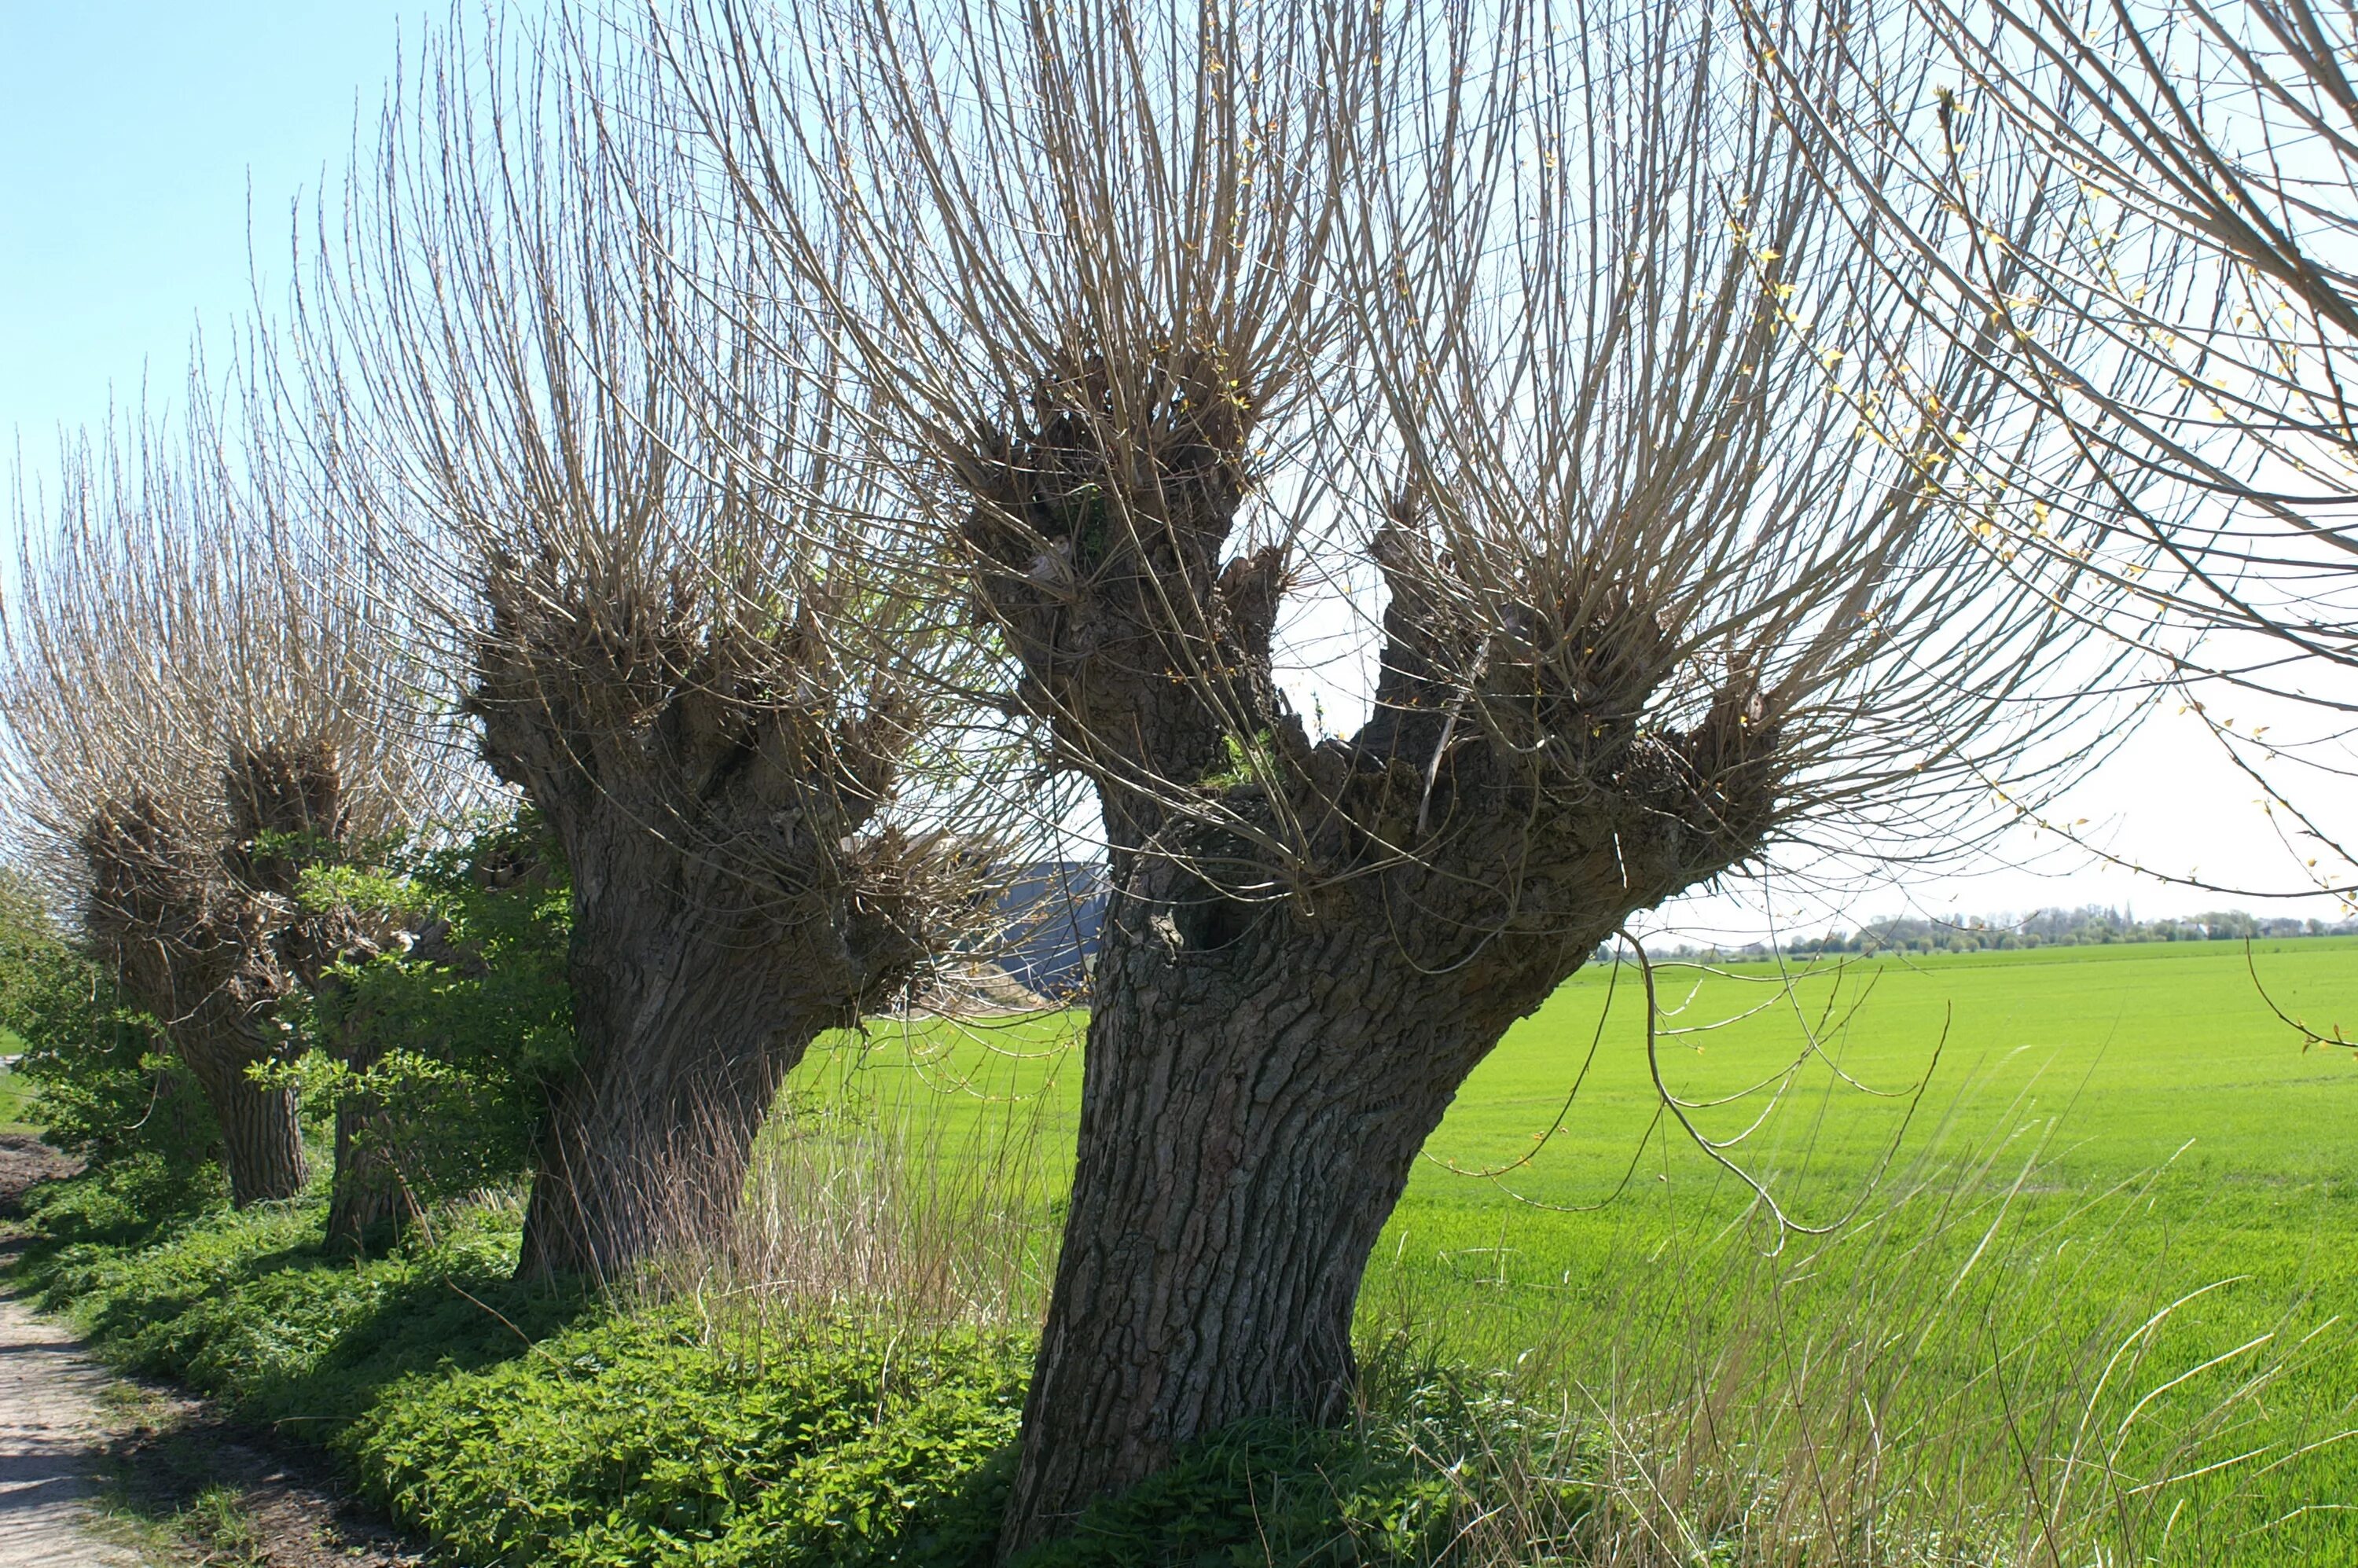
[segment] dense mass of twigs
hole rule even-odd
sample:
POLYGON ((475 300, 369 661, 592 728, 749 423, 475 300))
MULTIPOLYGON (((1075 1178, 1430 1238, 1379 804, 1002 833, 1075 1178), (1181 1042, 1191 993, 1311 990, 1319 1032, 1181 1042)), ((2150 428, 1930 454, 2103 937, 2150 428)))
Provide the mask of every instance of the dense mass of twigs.
MULTIPOLYGON (((320 235, 291 340, 330 503, 367 524, 385 569, 409 589, 416 633, 458 681, 492 769, 534 797, 594 792, 651 833, 676 840, 756 899, 781 897, 887 806, 931 716, 887 668, 862 657, 873 642, 927 645, 923 602, 876 571, 843 512, 805 499, 839 488, 819 435, 843 416, 824 365, 807 373, 778 351, 784 321, 741 315, 745 258, 709 238, 690 204, 692 171, 647 116, 645 73, 571 62, 559 38, 527 47, 492 32, 438 38, 422 58, 422 81, 396 94, 351 189, 341 228, 320 235), (719 772, 748 754, 776 777, 770 806, 809 820, 777 840, 773 825, 698 815, 719 772), (727 309, 710 293, 716 271, 733 286, 727 309)), ((952 863, 912 849, 945 841, 945 810, 923 840, 870 833, 860 854, 906 892, 952 863)))
POLYGON ((353 531, 297 505, 287 491, 268 424, 247 422, 248 406, 223 407, 200 371, 175 421, 144 412, 66 448, 57 495, 18 495, 17 587, 6 618, 10 757, 26 849, 70 887, 86 870, 70 849, 100 810, 140 807, 211 842, 254 834, 254 816, 286 817, 273 807, 282 766, 300 757, 331 757, 342 802, 330 820, 302 812, 282 830, 381 838, 441 806, 430 762, 389 719, 409 655, 386 630, 386 600, 353 531))
POLYGON ((1985 495, 1948 480, 1965 448, 2035 439, 2036 426, 1920 275, 1862 247, 1724 17, 1707 9, 1575 19, 1536 5, 1379 14, 1353 5, 1173 11, 1108 4, 925 10, 883 4, 805 8, 777 18, 719 5, 661 35, 779 273, 823 303, 818 350, 860 385, 860 414, 828 435, 879 469, 899 554, 968 564, 987 611, 1030 672, 987 696, 1033 717, 1112 794, 1252 841, 1271 887, 1313 882, 1314 799, 1286 799, 1267 821, 1197 787, 1232 759, 1217 747, 1174 773, 1132 736, 1139 676, 1173 686, 1252 771, 1311 772, 1259 661, 1280 618, 1304 645, 1274 653, 1378 710, 1366 741, 1397 722, 1406 656, 1382 654, 1385 616, 1412 615, 1416 697, 1448 711, 1443 748, 1487 736, 1544 773, 1598 726, 1673 739, 1725 719, 1776 738, 1768 790, 1780 837, 1826 816, 1886 813, 1894 849, 2002 773, 2028 791, 2085 753, 2046 745, 2061 711, 2032 697, 2103 680, 2074 621, 2108 590, 2075 559, 1999 556, 1985 495))

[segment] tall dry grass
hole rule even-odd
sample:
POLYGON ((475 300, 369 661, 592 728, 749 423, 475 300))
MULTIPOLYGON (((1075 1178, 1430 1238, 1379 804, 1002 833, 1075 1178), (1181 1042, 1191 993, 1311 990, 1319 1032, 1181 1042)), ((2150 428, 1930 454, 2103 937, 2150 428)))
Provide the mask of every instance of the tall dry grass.
MULTIPOLYGON (((1464 1525, 1450 1559, 1475 1566, 1570 1563, 1602 1568, 2111 1568, 2115 1565, 2316 1562, 2285 1530, 2336 1509, 2325 1456, 2358 1435, 2358 1409, 2287 1415, 2272 1400, 2289 1378, 2353 1351, 2345 1325, 2288 1309, 2264 1322, 2201 1310, 2250 1282, 2234 1276, 2196 1277, 2153 1249, 2153 1214, 2177 1175, 2164 1167, 2093 1194, 2059 1194, 2050 1138, 1960 1145, 1953 1125, 1848 1225, 1821 1238, 1742 1227, 1595 1260, 1608 1300, 1541 1331, 1500 1379, 1520 1410, 1515 1421, 1467 1423, 1476 1444, 1429 1457, 1455 1488, 1464 1525)), ((1372 1281, 1365 1329, 1408 1347, 1455 1308, 1398 1271, 1372 1281)))
POLYGON ((681 1188, 675 1246, 629 1285, 633 1294, 701 1303, 715 1331, 741 1335, 815 1314, 860 1312, 922 1326, 977 1325, 1030 1333, 1044 1310, 1060 1228, 1057 1202, 1068 1176, 1063 1142, 1048 1124, 1055 1113, 1053 1095, 961 1081, 949 1085, 904 1066, 876 1068, 854 1049, 791 1083, 756 1141, 741 1204, 710 1206, 681 1188))
MULTIPOLYGON (((1976 1141, 1952 1121, 1833 1235, 1779 1238, 1754 1219, 1632 1242, 1586 1262, 1602 1297, 1528 1336, 1509 1366, 1468 1370, 1466 1357, 1499 1353, 1462 1335, 1467 1287, 1381 1262, 1368 1282, 1361 1324, 1369 1366, 1365 1441, 1410 1452, 1454 1501, 1457 1528, 1441 1560, 1477 1568, 1564 1563, 1604 1568, 2042 1568, 2282 1561, 2246 1490, 2314 1464, 2358 1422, 2315 1430, 2277 1418, 2269 1397, 2289 1372, 2351 1348, 2342 1330, 2285 1318, 2253 1334, 2194 1317, 2239 1282, 2157 1266, 2121 1288, 2124 1250, 2151 1246, 2153 1206, 2176 1177, 2166 1168, 2094 1194, 2067 1193, 2050 1141, 2019 1138, 2020 1117, 1981 1118, 2013 1130, 1976 1141), (1434 1381, 1447 1384, 1464 1419, 1430 1420, 1434 1381)), ((746 1198, 726 1227, 705 1226, 629 1287, 639 1295, 698 1303, 712 1343, 732 1355, 784 1344, 814 1318, 853 1312, 917 1327, 976 1324, 1023 1337, 1035 1330, 1054 1266, 1070 1138, 1051 1094, 981 1096, 969 1082, 946 1091, 917 1073, 851 1068, 791 1090, 758 1141, 746 1198)), ((2279 1524, 2304 1517, 2297 1487, 2279 1524)))

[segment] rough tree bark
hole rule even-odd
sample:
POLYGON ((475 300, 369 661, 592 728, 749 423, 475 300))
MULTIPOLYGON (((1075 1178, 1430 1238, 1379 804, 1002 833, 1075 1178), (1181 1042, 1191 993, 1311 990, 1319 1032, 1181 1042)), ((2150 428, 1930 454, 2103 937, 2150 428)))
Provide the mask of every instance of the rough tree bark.
POLYGON ((359 1096, 338 1105, 334 1119, 335 1173, 325 1230, 326 1249, 333 1256, 364 1255, 371 1238, 388 1232, 397 1236, 409 1214, 400 1176, 391 1151, 392 1124, 381 1108, 359 1096))
POLYGON ((1631 913, 1722 871, 1758 849, 1773 799, 1775 738, 1740 680, 1688 734, 1647 723, 1643 705, 1663 673, 1660 629, 1634 609, 1578 629, 1547 625, 1552 606, 1527 605, 1522 646, 1476 647, 1434 597, 1451 568, 1427 554, 1410 509, 1376 544, 1390 590, 1375 718, 1356 736, 1311 743, 1270 682, 1270 639, 1285 561, 1274 549, 1220 562, 1242 495, 1247 421, 1209 364, 1179 369, 1155 399, 1151 482, 1120 488, 1096 437, 1113 409, 1088 371, 1044 384, 1036 416, 980 465, 970 537, 984 560, 979 591, 1026 667, 1025 700, 1098 787, 1111 846, 1112 898, 1093 982, 1076 1175, 1001 1551, 1009 1555, 1064 1531, 1087 1503, 1162 1468, 1188 1440, 1259 1412, 1338 1420, 1355 1392, 1350 1320, 1369 1253, 1422 1145, 1465 1078, 1512 1022, 1538 1006, 1631 913), (1527 650, 1560 647, 1567 629, 1594 654, 1572 682, 1527 650))
POLYGON ((529 1278, 571 1273, 606 1279, 665 1246, 723 1225, 739 1206, 753 1139, 782 1083, 821 1029, 855 1022, 864 1000, 891 987, 882 970, 872 992, 868 966, 896 944, 884 922, 846 939, 824 915, 780 921, 695 851, 659 838, 601 796, 579 802, 558 825, 573 872, 575 924, 569 962, 579 1054, 575 1071, 553 1087, 538 1131, 520 1273, 529 1278))
POLYGON ((207 1033, 181 1027, 168 1029, 177 1050, 187 1059, 220 1126, 233 1205, 241 1209, 254 1203, 298 1196, 307 1180, 308 1163, 300 1133, 297 1098, 293 1088, 264 1087, 246 1076, 246 1067, 272 1060, 271 1041, 252 1037, 260 1032, 235 1028, 207 1033))
POLYGON ((687 597, 611 591, 596 603, 547 564, 493 583, 493 624, 480 646, 471 707, 481 721, 485 759, 537 806, 561 845, 571 876, 575 1065, 546 1091, 518 1276, 612 1278, 663 1248, 725 1221, 739 1206, 752 1142, 784 1076, 822 1029, 849 1022, 906 984, 926 955, 896 835, 859 836, 888 792, 901 720, 886 703, 856 712, 821 678, 793 690, 784 676, 820 652, 801 622, 763 636, 698 627, 687 597))
MULTIPOLYGON (((267 903, 276 953, 283 968, 314 997, 331 1000, 341 988, 337 966, 364 960, 384 950, 391 931, 389 922, 367 920, 340 904, 307 908, 299 894, 303 871, 345 860, 352 830, 341 761, 331 742, 317 739, 273 742, 234 749, 222 779, 233 840, 224 860, 239 882, 267 903)), ((399 1178, 390 1157, 394 1130, 383 1110, 362 1097, 347 1097, 335 1107, 333 1167, 325 1240, 331 1253, 357 1253, 380 1227, 397 1227, 403 1216, 399 1178)), ((376 1054, 348 1033, 330 1046, 347 1067, 364 1072, 376 1054)))
POLYGON ((148 796, 101 806, 84 830, 81 845, 91 877, 86 926, 127 997, 156 1019, 198 1083, 219 1123, 234 1205, 297 1196, 305 1180, 305 1159, 293 1090, 259 1087, 247 1075, 247 1067, 276 1058, 282 1045, 274 1013, 289 983, 254 898, 222 873, 218 856, 148 796))

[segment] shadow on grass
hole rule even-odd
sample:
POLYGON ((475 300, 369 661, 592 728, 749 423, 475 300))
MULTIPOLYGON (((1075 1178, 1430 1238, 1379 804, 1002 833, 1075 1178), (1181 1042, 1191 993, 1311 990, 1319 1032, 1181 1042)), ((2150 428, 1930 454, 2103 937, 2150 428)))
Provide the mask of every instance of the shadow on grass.
POLYGON ((170 1554, 174 1562, 193 1552, 203 1563, 268 1564, 272 1568, 411 1568, 426 1561, 421 1547, 405 1540, 383 1519, 332 1485, 322 1456, 227 1422, 210 1408, 143 1384, 118 1383, 110 1393, 109 1485, 100 1505, 117 1533, 170 1554))

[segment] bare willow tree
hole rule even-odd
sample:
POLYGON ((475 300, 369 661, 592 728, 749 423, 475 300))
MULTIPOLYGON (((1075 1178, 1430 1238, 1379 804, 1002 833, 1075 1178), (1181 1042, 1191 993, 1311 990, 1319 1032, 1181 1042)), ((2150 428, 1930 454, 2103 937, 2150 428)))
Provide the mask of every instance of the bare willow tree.
POLYGON ((706 287, 744 259, 695 222, 691 168, 664 138, 648 78, 586 30, 557 41, 500 35, 429 40, 414 92, 396 91, 373 150, 357 170, 339 245, 324 247, 301 334, 341 491, 377 521, 449 666, 464 671, 463 705, 489 765, 546 819, 570 871, 575 1064, 546 1088, 520 1272, 610 1277, 739 1205, 752 1141, 783 1080, 816 1036, 893 1000, 929 963, 962 903, 957 871, 981 857, 944 820, 904 830, 912 747, 930 743, 925 701, 859 661, 860 649, 921 638, 929 600, 899 592, 828 513, 780 501, 837 487, 819 438, 838 413, 824 365, 795 366, 771 346, 776 319, 751 319, 706 287))
POLYGON ((1264 1411, 1337 1420, 1354 1397, 1351 1316, 1369 1252, 1421 1147, 1472 1067, 1630 916, 1802 838, 1897 847, 1929 838, 2061 719, 2026 698, 2071 676, 2073 563, 1998 561, 1981 495, 1943 481, 1958 442, 2029 434, 1998 414, 1985 366, 1919 318, 1920 290, 1864 255, 1760 92, 1731 16, 1673 4, 1612 14, 1518 4, 1445 8, 1098 1, 921 5, 852 0, 767 33, 748 11, 717 5, 665 37, 686 91, 783 266, 827 300, 827 342, 863 375, 874 413, 854 434, 900 475, 914 550, 965 559, 978 616, 1009 652, 1008 701, 1098 794, 1113 888, 1093 982, 1078 1164, 1002 1550, 1019 1552, 1215 1427, 1264 1411), (1349 735, 1314 735, 1284 695, 1285 627, 1357 643, 1369 717, 1349 735))
MULTIPOLYGON (((20 591, 5 620, 10 753, 36 851, 79 896, 81 928, 129 1000, 155 1017, 217 1115, 234 1201, 292 1197, 302 1188, 306 1165, 293 1089, 257 1079, 251 1069, 286 1058, 293 1043, 283 1010, 297 988, 330 985, 334 966, 373 951, 384 935, 351 916, 312 910, 299 895, 301 871, 399 831, 435 793, 430 758, 387 715, 388 675, 400 662, 354 568, 362 558, 349 535, 283 504, 288 491, 252 396, 219 403, 199 363, 178 422, 144 416, 67 448, 54 508, 37 514, 19 492, 20 591)), ((332 1210, 344 1235, 389 1212, 392 1194, 341 1117, 332 1210)))
MULTIPOLYGON (((1752 22, 1779 88, 1835 189, 1854 196, 1873 181, 1878 243, 1924 258, 1928 282, 1997 329, 1977 343, 1996 373, 2051 415, 2050 461, 1997 477, 2037 499, 2013 543, 2023 550, 2117 550, 2152 564, 2114 600, 2106 629, 2157 655, 2168 682, 2267 795, 2279 828, 2309 868, 2301 892, 2358 893, 2358 854, 2309 790, 2347 791, 2349 717, 2358 705, 2358 437, 2352 399, 2358 358, 2358 24, 2351 10, 2286 0, 1982 4, 1979 0, 1909 0, 1832 50, 1780 50, 1802 20, 1760 14, 1752 22), (2201 687, 2290 697, 2320 716, 2329 733, 2268 738, 2205 709, 2201 687)), ((2158 871, 2169 880, 2250 893, 2277 891, 2264 872, 2234 883, 2158 871)))

